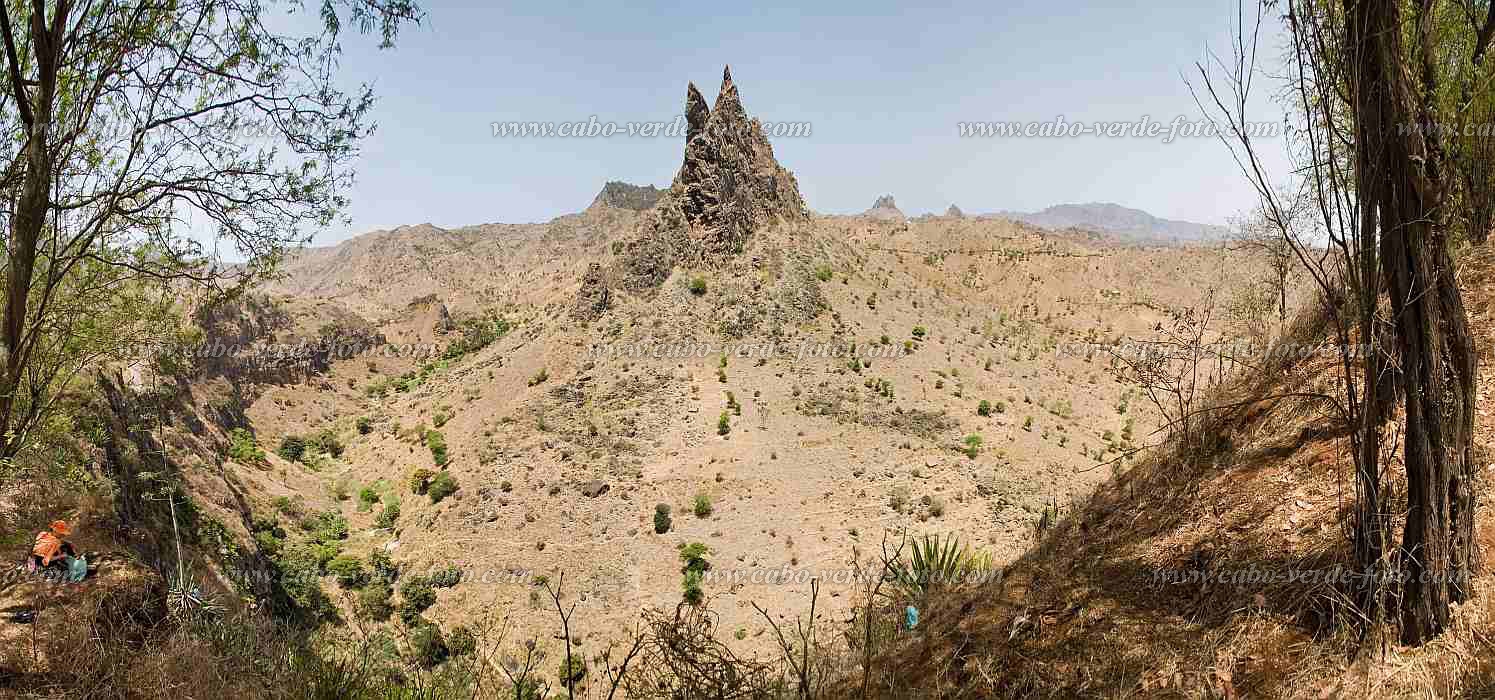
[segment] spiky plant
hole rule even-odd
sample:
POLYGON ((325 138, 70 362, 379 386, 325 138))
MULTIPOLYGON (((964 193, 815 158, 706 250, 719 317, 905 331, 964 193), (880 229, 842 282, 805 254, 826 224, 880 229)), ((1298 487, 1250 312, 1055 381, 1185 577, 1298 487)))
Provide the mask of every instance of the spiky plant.
POLYGON ((890 573, 899 588, 911 598, 922 599, 937 590, 953 586, 965 580, 971 575, 989 571, 994 567, 991 554, 983 551, 973 551, 967 546, 962 544, 958 535, 952 534, 945 535, 931 534, 914 540, 906 555, 899 558, 890 564, 890 573))

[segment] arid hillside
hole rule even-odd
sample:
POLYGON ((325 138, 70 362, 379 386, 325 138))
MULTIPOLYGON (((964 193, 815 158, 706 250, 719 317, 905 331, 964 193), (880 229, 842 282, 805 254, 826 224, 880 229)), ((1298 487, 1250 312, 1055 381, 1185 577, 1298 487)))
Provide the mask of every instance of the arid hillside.
MULTIPOLYGON (((543 634, 555 616, 533 577, 564 574, 586 625, 580 637, 607 640, 645 608, 670 609, 681 600, 680 546, 704 543, 714 575, 703 586, 723 624, 747 650, 766 651, 765 625, 751 603, 782 614, 807 609, 807 576, 824 577, 830 616, 847 616, 855 584, 831 582, 890 532, 955 534, 1002 565, 1027 549, 1046 510, 1085 495, 1152 434, 1158 419, 1145 397, 1117 380, 1104 345, 1149 334, 1187 308, 1213 305, 1223 332, 1231 327, 1231 294, 1263 273, 1249 254, 1221 247, 1135 247, 1086 231, 1050 231, 997 218, 800 217, 795 206, 692 209, 692 202, 734 200, 695 192, 729 180, 721 171, 774 168, 766 140, 755 146, 750 126, 704 121, 699 138, 746 139, 743 161, 709 161, 720 149, 691 145, 677 183, 644 212, 611 203, 633 201, 611 183, 585 212, 539 225, 490 225, 447 231, 423 225, 364 235, 331 248, 309 250, 289 260, 274 297, 298 304, 333 301, 362 313, 391 345, 393 358, 345 357, 317 382, 270 385, 245 411, 259 444, 272 453, 284 440, 331 428, 347 448, 317 469, 326 489, 257 489, 255 512, 275 513, 274 496, 293 492, 301 511, 337 510, 350 523, 345 555, 385 551, 406 571, 462 570, 462 582, 438 594, 426 617, 447 625, 510 614, 520 628, 543 634), (463 325, 500 320, 504 333, 472 352, 446 352, 465 338, 463 325), (453 478, 457 491, 440 499, 412 491, 412 475, 439 471, 453 478), (377 522, 383 504, 399 501, 392 527, 377 522), (671 235, 675 215, 704 217, 671 235), (655 531, 658 506, 670 510, 668 531, 655 531), (743 237, 724 249, 711 231, 743 237), (374 502, 351 497, 367 488, 374 502)), ((269 473, 304 474, 308 467, 268 454, 269 473)), ((728 80, 725 117, 734 118, 736 90, 728 80)))

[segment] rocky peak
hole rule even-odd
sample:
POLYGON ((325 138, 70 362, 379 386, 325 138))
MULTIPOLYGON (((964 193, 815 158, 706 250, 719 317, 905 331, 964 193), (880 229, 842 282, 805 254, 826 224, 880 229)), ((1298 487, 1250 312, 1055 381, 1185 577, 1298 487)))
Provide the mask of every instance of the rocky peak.
POLYGON ((892 195, 882 195, 877 198, 871 208, 864 212, 864 216, 877 219, 902 221, 906 219, 905 215, 898 209, 892 195))
POLYGON ((603 206, 638 211, 645 211, 651 209, 665 192, 651 185, 640 186, 618 181, 608 181, 594 199, 590 208, 594 208, 603 206))
POLYGON ((748 116, 728 67, 714 105, 709 106, 695 84, 688 84, 684 108, 687 127, 684 160, 672 184, 633 237, 623 242, 616 265, 607 277, 636 293, 656 289, 667 278, 678 261, 709 265, 719 263, 744 250, 755 232, 778 224, 808 222, 809 215, 792 173, 779 164, 759 121, 748 116))
POLYGON ((945 214, 947 217, 958 218, 964 218, 964 213, 959 207, 952 203, 947 210, 945 214))
POLYGON ((807 213, 793 174, 779 165, 758 120, 748 117, 728 68, 724 69, 722 85, 714 106, 708 110, 702 96, 693 84, 688 86, 686 99, 687 141, 684 160, 671 193, 678 196, 690 237, 696 245, 693 253, 702 258, 729 255, 741 250, 754 230, 779 220, 805 220, 807 213))

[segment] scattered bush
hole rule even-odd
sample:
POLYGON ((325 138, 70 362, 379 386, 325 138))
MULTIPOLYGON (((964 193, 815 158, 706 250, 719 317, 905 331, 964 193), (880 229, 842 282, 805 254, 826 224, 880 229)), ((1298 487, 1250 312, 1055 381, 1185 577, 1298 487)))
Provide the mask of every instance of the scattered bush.
POLYGON ((433 668, 447 659, 451 652, 439 628, 433 624, 422 624, 415 627, 410 636, 412 654, 416 662, 427 668, 433 668))
POLYGON ((981 435, 977 434, 970 434, 964 440, 964 453, 971 459, 975 459, 979 453, 981 447, 983 443, 983 439, 981 435))
POLYGON ((458 490, 458 484, 448 471, 442 471, 433 478, 428 489, 428 495, 432 503, 438 503, 458 490))
POLYGON ((658 534, 665 534, 672 528, 671 505, 664 503, 659 503, 656 506, 653 518, 655 532, 658 534))
POLYGON ((579 686, 584 679, 587 672, 583 658, 578 654, 573 653, 561 662, 558 669, 558 679, 561 687, 574 686, 579 686))
POLYGON ((833 278, 834 272, 832 268, 828 265, 821 265, 816 268, 815 275, 818 280, 822 282, 828 282, 833 278))
POLYGON ((699 518, 705 518, 710 516, 714 509, 710 498, 708 494, 703 492, 696 495, 693 502, 693 513, 699 518))
POLYGON ((288 435, 283 438, 279 447, 276 453, 283 459, 293 462, 297 462, 301 460, 306 448, 304 441, 300 437, 293 435, 288 435))
POLYGON ((425 431, 424 437, 425 443, 431 453, 435 465, 439 467, 443 467, 448 463, 449 459, 447 448, 443 434, 435 429, 425 431))
POLYGON ((387 621, 393 611, 390 601, 392 591, 387 583, 377 583, 362 589, 358 594, 354 605, 356 614, 363 619, 378 622, 387 621))
POLYGON ((458 567, 454 565, 433 573, 429 578, 431 585, 436 588, 448 588, 453 587, 459 584, 462 578, 462 570, 458 567))
POLYGON ((398 567, 387 552, 381 549, 376 549, 370 553, 369 560, 370 567, 374 578, 387 584, 391 584, 398 579, 399 573, 398 567))
POLYGON ((435 472, 427 468, 418 468, 412 472, 408 482, 411 492, 417 495, 424 495, 427 493, 431 479, 435 476, 435 472))
POLYGON ((334 510, 328 510, 308 518, 310 536, 313 541, 320 544, 326 544, 347 539, 349 532, 349 528, 346 518, 340 513, 334 510))
POLYGON ((693 295, 700 296, 704 295, 707 291, 707 281, 702 277, 694 277, 689 283, 688 289, 693 295))
POLYGON ((977 414, 983 417, 990 416, 992 412, 992 404, 987 400, 981 400, 977 408, 977 414))
POLYGON ((365 585, 369 579, 369 573, 364 567, 361 561, 354 557, 346 555, 340 555, 327 564, 328 573, 334 576, 344 588, 357 588, 365 585))
POLYGON ((242 464, 251 465, 263 465, 266 461, 266 454, 258 445, 253 434, 243 428, 235 428, 230 432, 228 453, 231 459, 242 464))
POLYGON ((730 415, 729 411, 723 411, 719 416, 717 424, 717 434, 723 436, 727 435, 731 432, 730 415))
POLYGON ((542 367, 539 371, 528 380, 528 386, 536 386, 548 380, 548 370, 542 367))
POLYGON ((356 429, 359 435, 366 435, 371 433, 373 429, 373 424, 372 419, 366 416, 358 418, 356 422, 356 429))
POLYGON ((452 629, 446 639, 448 648, 452 657, 459 657, 474 653, 477 648, 477 640, 475 634, 465 625, 459 624, 452 629))
POLYGON ((401 514, 400 504, 397 500, 384 506, 375 518, 375 526, 382 529, 392 529, 401 514))
POLYGON ((922 341, 927 334, 927 329, 922 326, 914 326, 912 330, 912 335, 914 339, 922 341))
POLYGON ((434 588, 425 576, 408 576, 400 587, 400 592, 402 599, 400 611, 407 625, 411 624, 412 619, 418 619, 420 614, 436 603, 436 594, 434 588))

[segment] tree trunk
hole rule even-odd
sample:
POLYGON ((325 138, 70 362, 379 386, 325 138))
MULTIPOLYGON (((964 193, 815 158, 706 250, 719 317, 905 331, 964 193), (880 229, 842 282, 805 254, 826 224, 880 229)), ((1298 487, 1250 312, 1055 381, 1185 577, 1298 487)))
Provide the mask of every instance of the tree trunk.
POLYGON ((1474 551, 1471 455, 1476 363, 1473 343, 1447 246, 1447 218, 1442 208, 1448 190, 1439 143, 1424 136, 1431 130, 1398 128, 1432 123, 1432 111, 1425 102, 1434 90, 1427 20, 1431 6, 1419 8, 1421 72, 1416 70, 1403 45, 1402 20, 1398 0, 1350 0, 1349 48, 1354 54, 1357 133, 1358 194, 1367 217, 1379 215, 1381 266, 1391 303, 1405 410, 1404 460, 1408 484, 1408 513, 1400 550, 1403 584, 1400 608, 1403 642, 1419 645, 1441 632, 1448 624, 1451 604, 1466 599, 1474 551), (1413 86, 1415 72, 1422 84, 1413 86))

